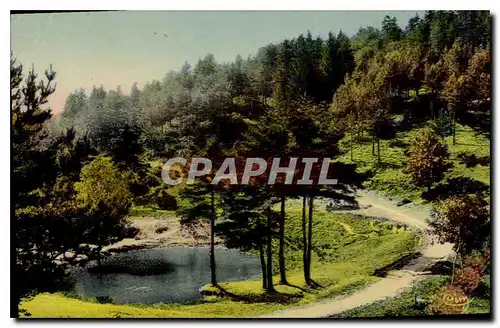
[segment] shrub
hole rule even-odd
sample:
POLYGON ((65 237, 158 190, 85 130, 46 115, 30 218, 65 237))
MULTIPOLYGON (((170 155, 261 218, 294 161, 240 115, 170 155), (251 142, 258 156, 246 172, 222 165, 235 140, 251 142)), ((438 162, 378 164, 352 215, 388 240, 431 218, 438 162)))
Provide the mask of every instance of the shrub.
POLYGON ((426 187, 430 190, 432 184, 442 180, 446 172, 451 166, 448 160, 449 156, 447 145, 442 143, 437 134, 430 129, 424 129, 421 132, 410 146, 407 153, 407 165, 406 169, 415 185, 426 187))
POLYGON ((454 284, 459 287, 469 296, 479 285, 481 281, 481 272, 476 269, 472 267, 464 267, 466 268, 456 270, 454 277, 454 284))
POLYGON ((490 275, 485 275, 481 280, 481 281, 478 287, 475 292, 475 294, 477 294, 483 297, 484 298, 490 298, 491 296, 491 279, 490 275))
POLYGON ((75 183, 75 189, 77 192, 77 198, 83 207, 87 208, 91 212, 95 212, 103 208, 112 216, 120 217, 127 213, 131 205, 132 195, 129 189, 129 184, 127 179, 127 175, 119 171, 109 157, 99 155, 91 162, 82 168, 79 182, 75 183))
POLYGON ((449 198, 437 204, 433 210, 430 225, 442 242, 449 242, 455 244, 455 249, 461 254, 469 254, 474 250, 482 249, 489 238, 490 232, 490 228, 489 211, 487 207, 487 203, 481 198, 475 195, 457 195, 449 198))
POLYGON ((156 197, 156 203, 160 209, 167 210, 173 210, 177 209, 177 202, 175 197, 169 194, 166 190, 162 189, 158 193, 156 197))
POLYGON ((481 273, 487 264, 489 260, 489 252, 488 252, 484 254, 475 254, 467 256, 463 261, 464 266, 466 267, 470 267, 477 271, 481 273))
POLYGON ((113 299, 109 296, 96 296, 95 298, 97 303, 104 304, 109 304, 114 303, 113 299))
POLYGON ((452 133, 452 124, 450 118, 445 115, 440 115, 430 123, 433 129, 442 137, 446 137, 451 135, 452 133))
POLYGON ((464 312, 468 300, 462 289, 460 287, 452 285, 446 285, 440 288, 440 289, 431 302, 428 307, 428 310, 433 314, 459 314, 464 312))

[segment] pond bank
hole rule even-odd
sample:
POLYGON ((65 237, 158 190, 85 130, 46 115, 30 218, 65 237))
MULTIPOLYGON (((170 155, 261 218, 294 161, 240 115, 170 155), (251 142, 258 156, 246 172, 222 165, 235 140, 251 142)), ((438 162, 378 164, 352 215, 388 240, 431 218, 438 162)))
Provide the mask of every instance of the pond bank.
MULTIPOLYGON (((200 222, 189 227, 181 225, 178 217, 167 215, 159 216, 128 217, 132 227, 139 231, 134 238, 125 238, 111 245, 103 247, 103 252, 117 253, 132 250, 166 247, 194 246, 201 247, 209 246, 210 226, 206 223, 200 222)), ((216 236, 216 245, 222 245, 222 240, 216 236)))
MULTIPOLYGON (((286 249, 287 262, 293 266, 287 273, 290 286, 278 285, 279 277, 275 276, 277 294, 270 298, 262 289, 261 279, 231 282, 220 282, 221 287, 227 292, 224 296, 207 296, 204 301, 196 304, 161 304, 147 305, 101 304, 66 298, 58 294, 41 294, 22 305, 35 317, 117 317, 154 317, 201 318, 205 317, 246 318, 264 315, 296 306, 310 304, 326 298, 352 293, 379 280, 373 273, 376 269, 385 267, 400 258, 414 251, 419 239, 412 232, 394 228, 389 224, 368 218, 364 219, 349 213, 328 212, 319 207, 315 212, 315 227, 313 241, 320 252, 313 252, 312 274, 314 279, 322 288, 310 288, 304 283, 300 248, 290 247, 286 249)), ((301 231, 301 207, 291 202, 287 204, 287 230, 292 238, 301 231)))

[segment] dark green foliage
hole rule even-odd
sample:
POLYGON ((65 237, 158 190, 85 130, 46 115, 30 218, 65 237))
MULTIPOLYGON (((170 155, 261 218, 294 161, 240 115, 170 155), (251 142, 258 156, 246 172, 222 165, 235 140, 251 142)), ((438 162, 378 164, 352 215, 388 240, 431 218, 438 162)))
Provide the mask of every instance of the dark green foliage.
POLYGON ((382 23, 382 34, 386 41, 387 42, 399 41, 402 35, 402 32, 400 28, 397 23, 397 19, 395 17, 385 16, 382 23))
POLYGON ((109 206, 102 206, 102 203, 87 207, 76 202, 75 183, 79 178, 81 168, 94 152, 85 138, 75 140, 74 130, 70 129, 60 136, 47 138, 47 132, 44 128, 51 115, 50 110, 43 109, 47 99, 53 92, 54 72, 46 72, 45 76, 47 81, 39 80, 32 69, 24 81, 22 75, 22 66, 16 66, 15 60, 11 59, 11 94, 13 163, 12 164, 12 199, 14 204, 11 223, 15 232, 15 278, 22 283, 16 284, 12 292, 17 299, 37 292, 58 290, 68 288, 71 283, 66 274, 66 269, 55 261, 56 257, 70 250, 76 253, 81 243, 101 245, 119 240, 126 230, 126 225, 122 220, 124 212, 112 210, 109 206))
POLYGON ((96 302, 102 304, 110 304, 114 303, 113 299, 109 296, 96 296, 96 302))
POLYGON ((167 210, 174 210, 178 208, 177 202, 175 197, 171 195, 165 190, 160 190, 157 195, 156 198, 156 203, 160 209, 167 210))

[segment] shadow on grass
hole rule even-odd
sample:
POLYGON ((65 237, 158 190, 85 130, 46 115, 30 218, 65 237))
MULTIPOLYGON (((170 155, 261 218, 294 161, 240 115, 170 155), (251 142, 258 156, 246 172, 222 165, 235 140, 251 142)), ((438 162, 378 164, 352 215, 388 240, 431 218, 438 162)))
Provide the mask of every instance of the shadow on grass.
MULTIPOLYGON (((303 294, 291 294, 281 293, 276 291, 272 292, 264 292, 260 294, 256 294, 240 295, 233 293, 227 290, 221 286, 215 286, 219 292, 217 296, 221 296, 226 297, 234 301, 242 302, 247 303, 269 303, 288 304, 293 303, 302 298, 303 298, 303 294)), ((291 286, 294 287, 301 288, 297 286, 291 286)))
POLYGON ((421 256, 422 255, 420 252, 416 252, 402 257, 394 262, 381 268, 375 270, 373 274, 374 275, 380 277, 386 277, 388 272, 392 270, 395 270, 400 269, 411 262, 413 260, 421 256))
POLYGON ((430 274, 433 275, 451 275, 453 266, 453 263, 450 261, 437 261, 429 270, 430 274))
POLYGON ((389 156, 381 156, 381 162, 377 162, 375 165, 376 168, 381 169, 397 169, 402 167, 402 165, 398 164, 390 163, 386 162, 385 163, 383 159, 386 158, 392 158, 389 156))
POLYGON ((421 198, 425 200, 430 201, 434 200, 447 198, 454 195, 461 194, 474 194, 483 195, 490 190, 490 187, 484 183, 474 179, 467 177, 459 177, 447 179, 445 183, 442 183, 437 186, 429 191, 422 192, 421 198))
POLYGON ((297 285, 292 284, 288 282, 284 283, 280 283, 280 285, 288 286, 291 287, 296 288, 302 291, 302 292, 306 292, 308 291, 304 288, 297 285))
POLYGON ((308 286, 314 289, 321 288, 322 288, 324 287, 312 279, 311 278, 308 285, 310 285, 308 286))
POLYGON ((468 168, 474 167, 478 165, 485 166, 489 166, 491 161, 490 156, 476 157, 476 154, 469 154, 462 152, 457 157, 461 164, 465 165, 468 168))
POLYGON ((455 145, 467 146, 482 147, 488 147, 491 145, 487 144, 471 143, 464 143, 457 141, 456 140, 455 145))

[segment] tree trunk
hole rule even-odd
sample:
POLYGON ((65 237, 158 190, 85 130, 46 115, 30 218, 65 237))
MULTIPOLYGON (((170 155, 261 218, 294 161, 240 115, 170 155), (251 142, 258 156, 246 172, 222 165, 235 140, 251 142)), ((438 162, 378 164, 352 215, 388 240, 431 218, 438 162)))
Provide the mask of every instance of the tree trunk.
POLYGON ((372 144, 372 156, 375 156, 375 137, 376 139, 375 132, 375 128, 373 128, 372 144))
POLYGON ((308 247, 307 243, 306 222, 306 212, 307 200, 306 195, 303 195, 302 210, 302 231, 303 251, 303 258, 304 278, 306 282, 308 278, 306 267, 307 269, 307 261, 308 247))
POLYGON ((311 276, 311 271, 312 249, 312 233, 313 211, 313 204, 314 196, 312 191, 309 200, 309 208, 308 229, 308 234, 307 265, 307 278, 306 282, 308 285, 312 285, 311 276))
POLYGON ((284 191, 282 191, 281 200, 280 226, 279 227, 279 260, 280 280, 280 284, 288 284, 286 277, 285 260, 284 247, 285 249, 285 203, 286 199, 285 198, 284 191))
POLYGON ((264 240, 261 240, 261 242, 259 245, 259 254, 262 272, 262 287, 263 289, 267 289, 267 278, 266 265, 264 252, 263 245, 264 240))
POLYGON ((380 139, 377 135, 377 149, 378 163, 382 162, 381 161, 380 148, 380 139))
POLYGON ((431 118, 432 119, 434 119, 435 115, 434 116, 434 111, 433 100, 431 99, 429 103, 431 118))
POLYGON ((269 209, 267 221, 267 286, 266 290, 270 293, 274 292, 273 282, 272 261, 272 215, 270 207, 269 209))
POLYGON ((102 256, 101 258, 102 252, 101 254, 102 247, 100 246, 96 248, 94 252, 95 252, 97 261, 97 263, 99 267, 102 266, 102 256))
POLYGON ((460 246, 460 241, 458 241, 455 246, 455 254, 453 262, 452 269, 451 284, 453 284, 455 275, 455 269, 457 258, 459 254, 460 246))
POLYGON ((453 145, 457 144, 456 143, 456 118, 455 109, 453 109, 452 116, 452 129, 453 141, 453 145))
POLYGON ((216 274, 215 251, 214 229, 215 221, 215 194, 213 190, 211 192, 211 206, 210 229, 210 264, 211 278, 211 282, 212 286, 216 286, 217 285, 216 274))
POLYGON ((353 143, 354 135, 355 134, 351 133, 350 142, 350 153, 351 161, 353 161, 353 143))

